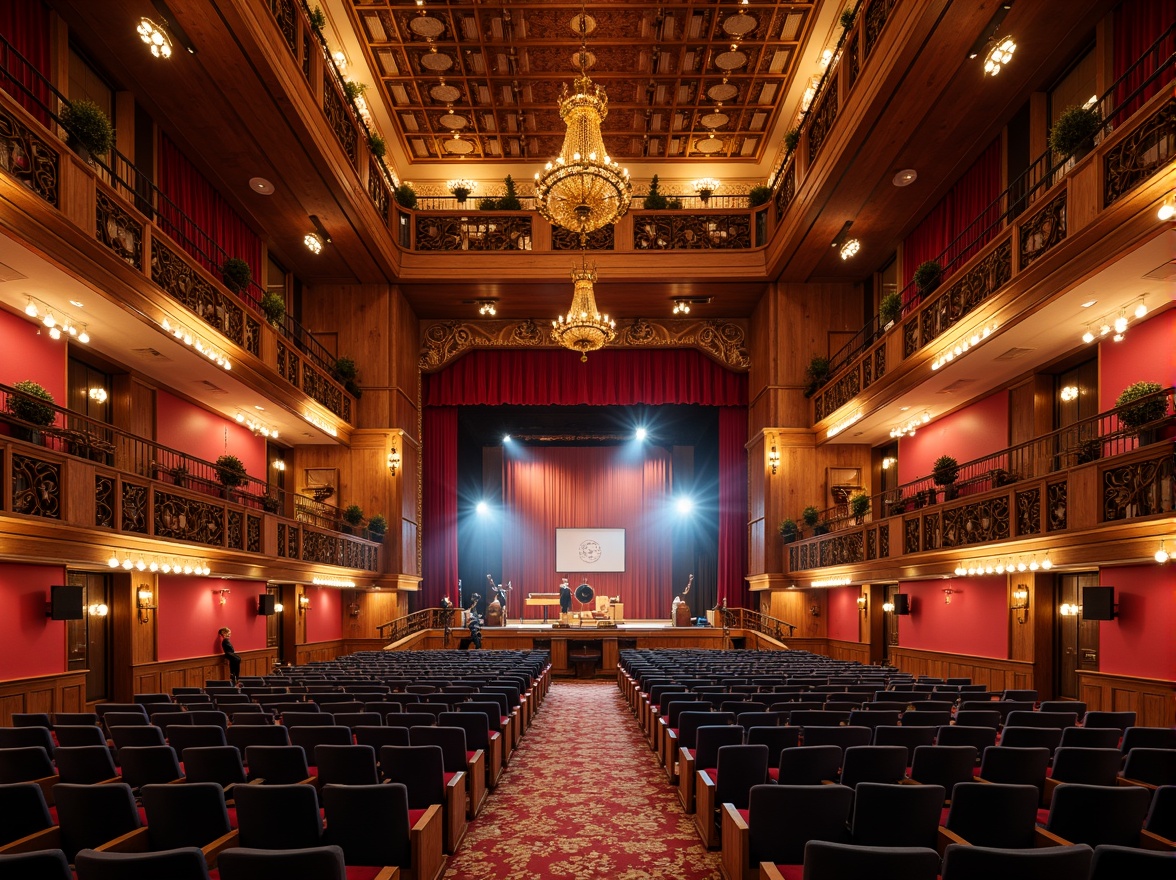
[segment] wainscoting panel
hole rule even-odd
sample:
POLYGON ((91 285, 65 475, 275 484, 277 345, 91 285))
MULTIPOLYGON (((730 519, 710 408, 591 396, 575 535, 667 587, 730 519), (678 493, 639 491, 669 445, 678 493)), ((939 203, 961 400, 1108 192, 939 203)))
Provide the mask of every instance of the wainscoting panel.
POLYGON ((1078 671, 1077 675, 1079 683, 1079 699, 1087 703, 1088 710, 1114 711, 1135 711, 1137 715, 1136 725, 1142 726, 1170 727, 1176 725, 1176 682, 1159 679, 1151 679, 1097 672, 1078 671))
POLYGON ((983 684, 991 691, 1000 691, 1006 689, 1030 689, 1035 687, 1033 664, 1028 662, 954 654, 890 646, 888 654, 891 664, 905 672, 941 678, 954 677, 968 677, 976 684, 983 684))

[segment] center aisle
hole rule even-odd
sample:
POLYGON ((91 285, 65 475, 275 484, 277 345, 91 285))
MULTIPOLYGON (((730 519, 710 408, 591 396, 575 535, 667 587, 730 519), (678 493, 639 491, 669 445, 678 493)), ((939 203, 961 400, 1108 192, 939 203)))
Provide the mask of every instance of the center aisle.
POLYGON ((636 880, 643 878, 683 878, 687 880, 716 880, 720 877, 719 854, 705 851, 689 817, 685 814, 614 682, 554 682, 533 724, 478 818, 473 823, 457 855, 450 858, 444 877, 448 880, 519 880, 541 878, 636 880))

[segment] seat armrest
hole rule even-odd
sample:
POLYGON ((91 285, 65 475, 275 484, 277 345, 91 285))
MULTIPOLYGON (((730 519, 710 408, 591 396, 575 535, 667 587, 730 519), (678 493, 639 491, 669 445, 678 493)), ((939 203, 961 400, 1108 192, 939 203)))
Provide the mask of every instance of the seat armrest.
POLYGON ((761 880, 784 880, 783 876, 775 865, 775 864, 765 861, 760 863, 759 867, 761 880))
POLYGON ((201 847, 207 865, 210 870, 216 867, 216 863, 219 856, 224 850, 239 846, 239 830, 234 830, 201 847))
POLYGON ((749 850, 750 842, 748 825, 732 803, 722 803, 721 808, 721 861, 724 873, 728 880, 746 880, 751 870, 749 863, 749 850))
POLYGON ((1168 852, 1176 851, 1176 841, 1163 837, 1157 833, 1142 830, 1140 840, 1140 847, 1145 849, 1168 852))
POLYGON ((144 826, 98 845, 94 849, 100 852, 139 853, 149 852, 148 829, 144 826))
POLYGON ((1156 785, 1140 780, 1132 779, 1120 776, 1116 778, 1117 785, 1122 786, 1133 786, 1145 788, 1154 793, 1157 788, 1156 785))
POLYGON ((410 830, 413 875, 416 880, 438 880, 445 866, 445 859, 442 852, 443 846, 444 825, 441 805, 431 805, 410 830))
POLYGON ((0 854, 4 855, 29 852, 47 849, 60 849, 62 846, 60 830, 59 826, 53 826, 18 839, 0 847, 0 854))
POLYGON ((1034 846, 1038 848, 1042 847, 1057 846, 1071 846, 1075 844, 1041 827, 1035 828, 1035 835, 1034 846))
POLYGON ((55 803, 53 796, 53 787, 61 781, 59 774, 46 777, 42 777, 32 781, 40 786, 48 806, 53 806, 55 803))
POLYGON ((937 849, 942 859, 947 846, 950 844, 971 845, 967 840, 944 826, 940 825, 938 829, 937 849))

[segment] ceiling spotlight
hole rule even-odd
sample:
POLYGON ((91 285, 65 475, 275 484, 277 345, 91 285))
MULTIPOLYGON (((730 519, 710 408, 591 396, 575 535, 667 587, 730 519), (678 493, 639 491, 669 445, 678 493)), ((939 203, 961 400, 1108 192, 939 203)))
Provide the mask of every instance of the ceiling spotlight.
POLYGON ((39 312, 37 306, 30 297, 24 310, 27 315, 31 317, 38 317, 39 312))
POLYGON ((996 76, 1000 72, 1001 68, 1009 63, 1017 47, 1015 40, 1011 37, 1007 37, 997 44, 995 37, 993 41, 994 45, 988 53, 985 60, 984 71, 986 75, 996 76))
POLYGON ((1113 326, 1116 333, 1123 334, 1127 328, 1128 322, 1126 315, 1121 311, 1119 315, 1115 320, 1113 326))
POLYGON ((1133 314, 1137 319, 1141 319, 1147 315, 1148 311, 1146 303, 1146 296, 1140 298, 1140 300, 1135 309, 1133 314))
POLYGON ((644 441, 647 435, 647 431, 645 427, 637 427, 635 434, 635 439, 638 441, 644 441))
POLYGON ((1176 217, 1176 196, 1169 196, 1163 203, 1157 212, 1157 217, 1162 221, 1167 221, 1176 217))
POLYGON ((847 260, 854 256, 859 252, 861 245, 859 240, 855 239, 848 239, 842 246, 840 250, 840 256, 843 261, 847 260))
POLYGON ((140 21, 136 29, 142 40, 149 48, 152 55, 157 58, 168 59, 172 56, 172 44, 167 32, 148 18, 144 17, 140 21))
POLYGON ((681 314, 682 315, 689 314, 691 309, 689 300, 674 299, 673 314, 677 315, 681 314))
POLYGON ((323 241, 317 233, 313 232, 308 232, 304 237, 304 243, 308 250, 317 255, 321 253, 323 249, 323 241))
POLYGON ((1088 344, 1094 341, 1095 337, 1088 325, 1085 332, 1081 338, 1083 342, 1088 344))
POLYGON ((895 187, 904 187, 909 185, 915 181, 918 175, 916 170, 911 168, 898 171, 893 178, 892 182, 895 187))

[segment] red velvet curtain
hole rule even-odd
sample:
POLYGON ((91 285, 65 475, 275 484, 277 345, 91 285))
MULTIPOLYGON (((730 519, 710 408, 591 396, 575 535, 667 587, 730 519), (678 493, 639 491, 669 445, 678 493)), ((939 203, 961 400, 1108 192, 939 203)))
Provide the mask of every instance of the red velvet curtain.
MULTIPOLYGON (((630 447, 530 447, 520 454, 510 454, 504 463, 503 506, 508 520, 504 523, 503 571, 519 589, 509 600, 517 618, 526 592, 557 592, 555 540, 556 528, 624 528, 627 569, 623 572, 567 572, 574 585, 587 581, 598 596, 621 596, 626 619, 668 618, 672 599, 672 548, 676 515, 670 508, 670 467, 669 450, 647 446, 637 458, 630 447)), ((538 607, 526 616, 542 617, 538 607)))
POLYGON ((1176 0, 1124 0, 1113 12, 1113 76, 1116 81, 1135 66, 1135 70, 1116 86, 1114 94, 1116 109, 1111 121, 1118 126, 1162 88, 1176 78, 1176 69, 1171 64, 1154 80, 1144 85, 1160 63, 1168 59, 1176 49, 1176 36, 1172 29, 1176 21, 1176 0), (1161 35, 1166 35, 1154 53, 1148 52, 1161 35))
POLYGON ((719 412, 719 517, 717 598, 720 604, 724 598, 730 607, 751 607, 750 594, 745 576, 747 569, 747 530, 748 512, 747 489, 747 445, 748 434, 746 409, 741 407, 720 407, 719 412), (733 478, 742 473, 743 479, 733 478))
MULTIPOLYGON (((1001 210, 996 201, 1003 189, 1000 139, 996 138, 984 151, 903 242, 903 287, 909 286, 917 266, 928 260, 938 260, 947 273, 978 251, 999 231, 998 220, 1001 210)), ((908 299, 914 295, 913 289, 907 294, 908 299)))
POLYGON ((422 530, 424 538, 423 545, 421 602, 417 607, 438 607, 442 596, 448 596, 454 604, 458 604, 457 477, 457 436, 458 414, 456 407, 429 407, 423 413, 423 440, 427 450, 423 460, 422 530))
MULTIPOLYGON (((261 240, 169 138, 161 134, 159 157, 159 189, 167 197, 159 207, 159 223, 174 240, 218 278, 224 261, 232 257, 243 259, 249 264, 255 282, 259 284, 264 281, 261 240)), ((246 299, 255 300, 260 294, 255 289, 245 292, 246 299)))
POLYGON ((51 106, 51 93, 46 80, 50 67, 50 31, 49 12, 41 0, 4 0, 0 5, 0 35, 11 47, 12 51, 4 49, 0 77, 0 87, 11 95, 41 122, 48 127, 50 117, 44 107, 51 106), (15 57, 13 53, 19 54, 21 58, 15 57))
POLYGON ((440 372, 425 377, 424 402, 426 406, 467 405, 567 405, 696 404, 718 406, 741 406, 747 403, 747 376, 730 372, 696 350, 607 350, 591 354, 586 365, 567 351, 537 350, 473 351, 440 372))

